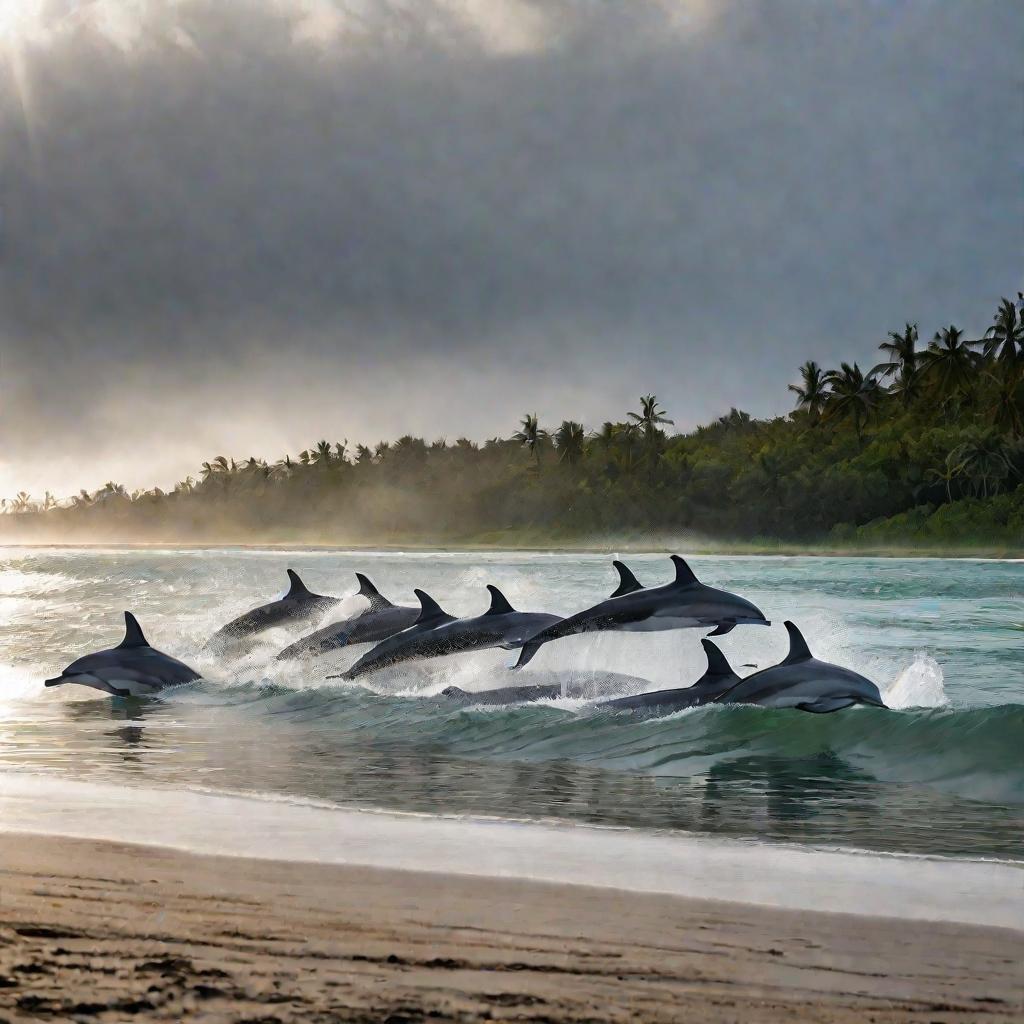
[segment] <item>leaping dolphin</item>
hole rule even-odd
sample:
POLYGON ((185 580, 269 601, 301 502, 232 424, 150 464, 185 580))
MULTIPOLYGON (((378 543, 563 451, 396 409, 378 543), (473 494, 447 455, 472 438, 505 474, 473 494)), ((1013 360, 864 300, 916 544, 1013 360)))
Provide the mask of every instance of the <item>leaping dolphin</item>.
POLYGON ((374 585, 364 574, 357 572, 356 577, 359 583, 358 594, 369 601, 368 607, 356 615, 330 624, 304 637, 285 648, 276 656, 278 660, 317 656, 354 644, 380 642, 413 625, 420 614, 420 608, 395 605, 382 595, 374 585))
POLYGON ((712 702, 741 681, 718 646, 704 637, 701 641, 707 656, 708 666, 704 674, 689 687, 642 693, 601 702, 599 706, 619 710, 638 710, 666 714, 686 708, 699 706, 712 702))
POLYGON ((714 628, 709 636, 724 635, 740 624, 771 625, 761 611, 748 601, 736 595, 706 586, 699 581, 684 559, 677 555, 672 555, 676 575, 673 582, 657 587, 640 590, 609 598, 590 608, 564 619, 541 631, 524 645, 515 668, 520 668, 529 662, 543 644, 569 635, 600 630, 654 631, 678 628, 714 628))
POLYGON ((74 661, 57 677, 45 680, 46 688, 74 682, 120 697, 138 697, 149 696, 169 687, 191 682, 200 678, 198 673, 182 662, 150 646, 134 616, 126 610, 125 615, 126 630, 125 637, 117 647, 87 655, 74 661))
POLYGON ((886 708, 877 686, 865 677, 851 670, 814 658, 798 628, 789 620, 784 625, 789 633, 790 647, 787 657, 780 663, 750 675, 717 698, 716 702, 724 704, 754 704, 771 708, 793 708, 818 714, 834 712, 858 704, 886 708))
POLYGON ((207 643, 208 648, 224 649, 239 641, 250 638, 270 628, 288 624, 310 625, 317 621, 329 608, 339 602, 338 598, 316 594, 309 591, 295 571, 287 569, 291 587, 284 597, 256 608, 237 617, 216 631, 207 643))
POLYGON ((382 641, 356 661, 346 672, 327 676, 328 679, 339 678, 351 680, 367 672, 382 668, 399 661, 405 660, 407 650, 415 647, 423 635, 449 623, 455 621, 455 617, 448 614, 424 591, 415 588, 414 593, 420 603, 420 611, 414 624, 382 641))
MULTIPOLYGON (((458 619, 448 616, 430 629, 420 629, 420 619, 413 628, 384 641, 356 662, 342 677, 351 680, 368 671, 409 660, 430 658, 493 648, 516 649, 541 630, 559 621, 559 617, 551 614, 522 612, 514 609, 496 586, 487 585, 492 600, 487 612, 477 617, 458 619)), ((439 612, 439 607, 421 591, 417 590, 425 614, 431 606, 439 612)))

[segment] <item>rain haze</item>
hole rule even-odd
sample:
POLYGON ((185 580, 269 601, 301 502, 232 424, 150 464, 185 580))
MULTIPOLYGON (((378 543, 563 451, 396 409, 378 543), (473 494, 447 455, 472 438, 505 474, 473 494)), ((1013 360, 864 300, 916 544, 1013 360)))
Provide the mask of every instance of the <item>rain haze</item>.
POLYGON ((1020 288, 1024 231, 1024 10, 1013 0, 972 3, 845 3, 615 0, 419 0, 415 2, 0 0, 0 380, 0 494, 96 488, 111 477, 131 487, 167 485, 217 454, 274 458, 318 439, 507 435, 526 410, 549 422, 616 418, 652 390, 683 430, 737 406, 759 416, 790 409, 787 385, 804 359, 874 361, 876 343, 907 320, 921 320, 922 338, 951 321, 980 333, 998 297, 1020 288))

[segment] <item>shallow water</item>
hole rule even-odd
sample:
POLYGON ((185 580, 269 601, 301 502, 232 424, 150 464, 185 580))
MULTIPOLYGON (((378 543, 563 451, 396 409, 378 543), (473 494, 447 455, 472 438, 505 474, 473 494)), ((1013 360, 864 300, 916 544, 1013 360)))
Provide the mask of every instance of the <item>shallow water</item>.
MULTIPOLYGON (((826 716, 738 707, 707 708, 651 720, 596 710, 585 701, 564 699, 527 707, 455 708, 437 694, 448 684, 471 690, 509 684, 512 654, 497 651, 429 662, 363 677, 365 687, 324 680, 367 648, 307 663, 277 663, 273 656, 298 634, 276 629, 245 659, 213 660, 201 651, 204 640, 230 617, 281 594, 285 567, 296 567, 312 590, 339 595, 355 591, 355 569, 366 572, 391 599, 409 604, 413 586, 424 587, 451 613, 476 614, 488 604, 484 583, 495 582, 518 608, 569 613, 607 595, 616 584, 609 557, 577 554, 419 553, 0 549, 0 769, 140 787, 202 788, 318 800, 333 805, 520 819, 543 819, 917 854, 1024 859, 1024 566, 1015 562, 737 557, 696 557, 691 562, 703 581, 748 596, 778 625, 737 629, 720 641, 733 666, 770 664, 785 653, 784 617, 798 621, 815 655, 850 666, 877 680, 893 710, 857 709, 826 716), (125 608, 136 612, 152 644, 195 665, 206 679, 146 702, 113 700, 77 686, 44 691, 42 682, 80 654, 119 642, 125 608)), ((573 680, 594 669, 646 679, 652 688, 688 684, 704 670, 698 630, 656 634, 603 633, 548 644, 514 682, 573 680)), ((665 556, 630 556, 626 560, 645 584, 667 581, 672 569, 665 556)), ((610 696, 640 685, 615 679, 595 689, 610 696)))

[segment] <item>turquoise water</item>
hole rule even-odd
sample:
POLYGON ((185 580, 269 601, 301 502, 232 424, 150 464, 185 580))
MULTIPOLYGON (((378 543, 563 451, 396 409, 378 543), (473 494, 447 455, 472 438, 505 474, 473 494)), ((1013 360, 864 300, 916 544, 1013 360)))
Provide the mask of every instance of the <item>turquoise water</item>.
MULTIPOLYGON (((1024 566, 1015 562, 736 557, 693 557, 700 578, 753 600, 777 626, 734 630, 720 644, 734 665, 768 665, 785 654, 784 618, 796 620, 816 655, 855 668, 877 681, 893 710, 856 709, 825 717, 741 707, 709 707, 649 721, 597 710, 586 700, 563 699, 523 708, 454 708, 438 694, 447 685, 478 690, 509 683, 511 654, 498 651, 428 662, 366 677, 364 687, 324 680, 366 648, 305 664, 275 662, 274 655, 297 634, 277 629, 244 659, 214 662, 200 652, 205 638, 232 616, 281 594, 286 566, 298 569, 312 590, 339 595, 354 592, 353 570, 365 571, 390 598, 409 604, 413 586, 424 587, 453 614, 476 614, 488 604, 484 584, 497 583, 518 608, 569 613, 609 593, 615 583, 609 556, 565 554, 0 549, 0 769, 143 787, 205 788, 314 799, 341 806, 587 823, 919 854, 1024 859, 1024 566), (153 644, 196 666, 206 678, 145 703, 114 700, 78 687, 43 690, 42 682, 80 654, 119 642, 123 609, 135 611, 153 644)), ((698 630, 658 634, 598 634, 548 644, 516 681, 595 678, 592 694, 612 696, 640 685, 603 672, 646 678, 652 688, 688 684, 704 670, 698 630)), ((626 557, 643 583, 660 583, 672 575, 664 555, 626 557)))

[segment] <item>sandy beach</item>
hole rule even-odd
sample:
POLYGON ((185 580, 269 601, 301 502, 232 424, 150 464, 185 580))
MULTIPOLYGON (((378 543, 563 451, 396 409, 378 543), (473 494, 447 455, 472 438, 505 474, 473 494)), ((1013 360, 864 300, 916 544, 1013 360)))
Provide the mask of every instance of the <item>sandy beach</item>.
POLYGON ((579 1021, 1017 1021, 1024 1010, 1024 933, 1007 929, 782 910, 661 895, 523 881, 199 855, 161 848, 26 834, 0 834, 0 1021, 85 1020, 301 1022, 450 1020, 579 1021))

